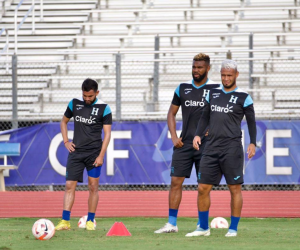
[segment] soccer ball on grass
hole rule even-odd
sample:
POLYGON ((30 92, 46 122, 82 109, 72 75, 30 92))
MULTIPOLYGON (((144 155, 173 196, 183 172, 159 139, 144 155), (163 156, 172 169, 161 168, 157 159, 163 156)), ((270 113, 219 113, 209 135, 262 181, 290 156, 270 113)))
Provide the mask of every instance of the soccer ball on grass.
POLYGON ((54 235, 55 233, 55 229, 54 225, 50 220, 46 219, 38 219, 34 224, 32 228, 32 233, 35 238, 39 240, 47 240, 51 239, 54 235))
MULTIPOLYGON (((81 228, 85 228, 86 226, 87 219, 87 215, 86 215, 82 217, 81 217, 78 222, 78 227, 81 228)), ((96 221, 94 218, 94 224, 96 229, 96 221)))

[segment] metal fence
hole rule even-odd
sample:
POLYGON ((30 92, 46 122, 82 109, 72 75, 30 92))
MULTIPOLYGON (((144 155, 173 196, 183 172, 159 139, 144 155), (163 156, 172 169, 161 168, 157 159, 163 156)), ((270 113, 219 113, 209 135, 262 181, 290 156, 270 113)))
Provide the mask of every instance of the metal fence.
MULTIPOLYGON (((167 112, 173 96, 174 91, 180 83, 191 79, 192 59, 160 59, 131 61, 127 60, 125 55, 115 55, 115 60, 105 61, 62 61, 54 62, 32 61, 17 61, 16 57, 8 64, 8 69, 3 61, 1 65, 0 94, 1 98, 0 105, 0 115, 1 121, 0 130, 8 129, 41 122, 59 121, 71 99, 82 96, 81 85, 84 79, 89 77, 98 80, 100 93, 98 97, 111 106, 114 120, 165 120, 167 112)), ((267 59, 236 59, 240 75, 237 82, 238 86, 248 91, 254 100, 257 119, 299 119, 300 96, 299 73, 300 60, 267 59), (253 74, 249 74, 249 60, 253 63, 253 74)), ((208 78, 220 84, 220 68, 222 60, 214 58, 211 62, 211 68, 208 78)), ((182 118, 179 111, 178 119, 182 118)))

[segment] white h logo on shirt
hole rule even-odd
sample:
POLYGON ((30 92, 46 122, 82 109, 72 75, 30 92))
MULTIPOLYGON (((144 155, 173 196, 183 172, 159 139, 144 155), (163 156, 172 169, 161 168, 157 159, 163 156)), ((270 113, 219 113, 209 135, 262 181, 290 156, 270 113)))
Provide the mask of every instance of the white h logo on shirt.
POLYGON ((209 94, 209 90, 205 89, 204 89, 203 93, 203 97, 205 97, 209 94))
POLYGON ((97 115, 98 113, 99 108, 93 108, 92 112, 90 113, 93 115, 97 115))
POLYGON ((230 102, 236 104, 236 102, 238 98, 239 97, 236 97, 232 95, 231 96, 231 97, 229 101, 230 102))

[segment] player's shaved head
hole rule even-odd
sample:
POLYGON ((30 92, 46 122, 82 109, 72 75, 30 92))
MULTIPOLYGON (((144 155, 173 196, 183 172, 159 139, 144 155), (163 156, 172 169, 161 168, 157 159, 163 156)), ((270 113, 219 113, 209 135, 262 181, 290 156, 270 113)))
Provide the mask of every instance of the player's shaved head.
POLYGON ((195 55, 193 59, 195 61, 205 61, 207 65, 210 65, 210 57, 207 55, 203 53, 198 53, 200 54, 195 55))
POLYGON ((229 69, 227 70, 231 69, 235 69, 233 70, 238 71, 237 67, 237 63, 233 60, 227 59, 222 62, 221 70, 224 69, 229 69))
POLYGON ((82 85, 82 91, 90 92, 88 91, 93 90, 95 91, 93 92, 97 92, 98 88, 98 84, 97 81, 96 81, 92 79, 88 78, 85 80, 84 81, 82 85))

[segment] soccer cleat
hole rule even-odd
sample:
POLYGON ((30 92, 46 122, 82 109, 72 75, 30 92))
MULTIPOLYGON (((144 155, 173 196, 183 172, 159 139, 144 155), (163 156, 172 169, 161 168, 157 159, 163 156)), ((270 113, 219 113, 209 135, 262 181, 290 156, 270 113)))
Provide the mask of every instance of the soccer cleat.
POLYGON ((165 226, 153 232, 158 234, 163 233, 177 233, 178 231, 178 227, 173 225, 169 223, 167 223, 164 225, 165 226))
POLYGON ((237 231, 230 229, 229 229, 225 236, 226 237, 236 237, 237 235, 237 231))
POLYGON ((86 230, 95 230, 95 226, 93 222, 90 220, 86 222, 86 230))
POLYGON ((210 236, 210 229, 205 230, 197 226, 197 229, 194 231, 185 235, 187 237, 203 236, 210 236))
POLYGON ((70 221, 62 220, 61 220, 55 228, 55 230, 70 230, 71 226, 70 225, 70 221))

